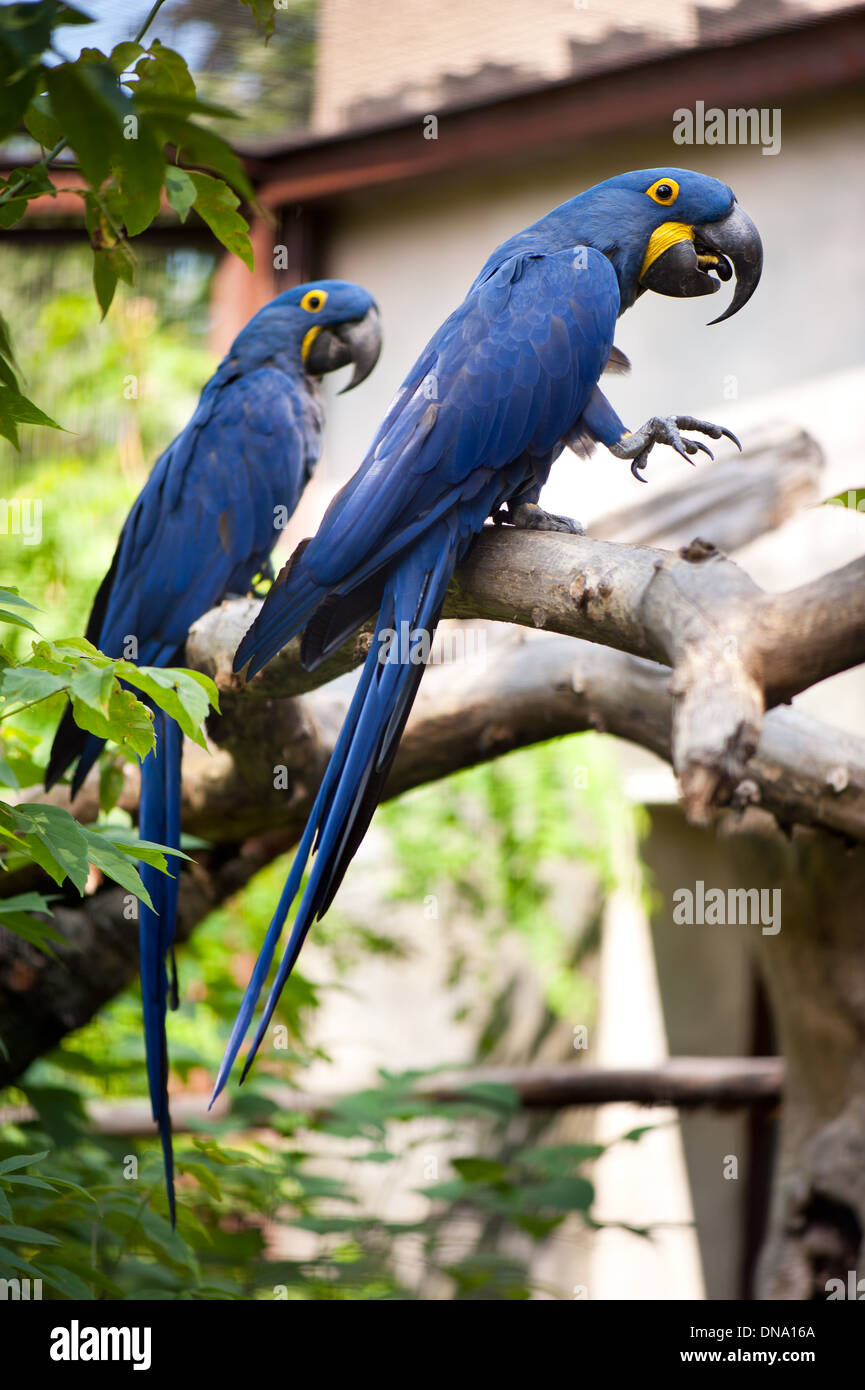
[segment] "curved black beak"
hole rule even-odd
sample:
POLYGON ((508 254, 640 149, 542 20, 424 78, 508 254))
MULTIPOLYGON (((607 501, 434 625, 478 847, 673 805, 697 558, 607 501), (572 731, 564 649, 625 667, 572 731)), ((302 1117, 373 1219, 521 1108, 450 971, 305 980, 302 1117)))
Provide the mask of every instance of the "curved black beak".
POLYGON ((727 274, 722 274, 720 266, 726 262, 731 263, 736 279, 734 295, 727 309, 709 324, 718 323, 734 315, 751 297, 761 278, 763 259, 762 241, 755 225, 736 203, 726 218, 694 227, 695 245, 700 255, 706 247, 709 253, 718 252, 723 259, 715 269, 722 279, 729 279, 729 265, 726 265, 727 274))
POLYGON ((727 309, 710 323, 718 323, 732 316, 750 299, 760 280, 763 260, 762 242, 755 225, 736 203, 727 216, 715 222, 693 225, 693 239, 677 240, 650 265, 641 278, 641 287, 676 297, 692 297, 717 292, 721 281, 728 281, 735 272, 736 285, 733 297, 727 309))
POLYGON ((322 328, 317 334, 305 356, 304 366, 309 375, 320 376, 349 364, 355 365, 353 375, 339 395, 352 389, 367 378, 377 363, 382 345, 381 323, 377 308, 373 305, 362 319, 322 328))

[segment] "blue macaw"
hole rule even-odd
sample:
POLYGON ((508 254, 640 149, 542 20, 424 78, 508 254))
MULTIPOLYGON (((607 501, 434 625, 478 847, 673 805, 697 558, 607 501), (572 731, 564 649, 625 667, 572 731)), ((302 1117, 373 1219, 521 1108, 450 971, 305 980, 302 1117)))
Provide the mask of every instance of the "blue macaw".
POLYGON ((250 678, 301 630, 303 663, 312 670, 377 610, 373 642, 229 1041, 213 1094, 221 1091, 247 1030, 308 860, 315 853, 309 878, 242 1076, 246 1076, 313 919, 326 912, 375 811, 423 672, 414 643, 408 660, 394 658, 393 633, 433 634, 454 569, 490 516, 522 528, 576 530, 573 522, 542 512, 537 499, 553 462, 567 444, 601 443, 640 477, 654 443, 668 444, 685 457, 708 447, 681 434, 682 429, 739 441, 725 428, 687 416, 655 418, 629 433, 597 384, 608 363, 624 359, 612 345, 616 320, 647 289, 678 297, 712 293, 736 271, 735 295, 720 321, 738 311, 755 290, 762 268, 761 238, 726 184, 693 171, 659 168, 626 173, 588 189, 501 245, 489 258, 463 301, 438 330, 409 373, 357 473, 334 498, 315 537, 300 546, 283 569, 236 653, 235 668, 250 678))
MULTIPOLYGON (((381 343, 378 311, 369 293, 350 282, 322 280, 287 290, 261 309, 243 329, 203 390, 192 419, 159 458, 122 529, 112 563, 98 591, 85 636, 109 657, 131 656, 138 664, 163 667, 179 664, 189 626, 229 593, 247 593, 255 577, 270 570, 270 553, 309 480, 319 455, 323 418, 318 379, 324 373, 353 362, 355 370, 346 390, 366 379, 376 363, 381 343)), ((175 1212, 165 1016, 168 987, 167 958, 174 945, 179 881, 144 865, 141 874, 154 908, 140 907, 140 961, 149 1092, 161 1139, 172 1224, 175 1212)), ((141 838, 179 849, 182 733, 174 720, 155 708, 156 747, 142 762, 139 828, 141 838)), ((55 736, 45 783, 51 787, 78 757, 71 790, 74 797, 105 742, 79 729, 68 707, 55 736)), ((172 961, 172 1001, 176 1004, 176 978, 172 961)))

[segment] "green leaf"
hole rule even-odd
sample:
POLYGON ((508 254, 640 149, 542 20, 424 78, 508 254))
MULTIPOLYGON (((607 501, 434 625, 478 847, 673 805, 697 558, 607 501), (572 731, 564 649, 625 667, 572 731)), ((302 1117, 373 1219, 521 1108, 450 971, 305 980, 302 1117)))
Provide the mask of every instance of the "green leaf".
POLYGON ((188 862, 193 862, 183 850, 135 839, 129 842, 117 839, 115 834, 111 839, 118 850, 137 862, 145 863, 164 872, 173 873, 168 867, 167 862, 168 858, 180 858, 188 862))
POLYGON ((92 663, 84 661, 75 668, 69 687, 69 692, 78 702, 99 713, 107 713, 112 693, 115 688, 115 679, 111 667, 100 668, 92 663))
MULTIPOLYGON (((136 106, 144 113, 157 117, 177 117, 185 119, 195 115, 199 115, 222 119, 240 119, 239 114, 227 107, 211 102, 203 101, 197 98, 166 93, 136 95, 136 106)), ((194 127, 200 130, 204 127, 194 127)))
POLYGON ((48 70, 46 77, 53 110, 78 158, 85 177, 97 189, 107 177, 113 161, 123 158, 123 118, 135 114, 131 103, 118 84, 116 74, 107 60, 89 61, 81 57, 74 63, 64 63, 48 70))
POLYGON ((93 1291, 84 1281, 71 1271, 57 1265, 40 1262, 36 1269, 45 1282, 72 1301, 93 1301, 95 1296, 93 1291))
MULTIPOLYGON (((56 198, 56 191, 44 165, 38 163, 28 168, 17 168, 11 171, 6 180, 0 180, 0 191, 6 200, 0 204, 0 227, 5 229, 11 227, 22 218, 27 210, 29 201, 46 194, 56 198), (6 196, 11 194, 13 187, 15 191, 14 196, 6 196)), ((4 372, 3 379, 7 385, 16 386, 15 378, 4 372)))
POLYGON ((117 284, 118 276, 110 255, 107 251, 94 248, 93 279, 94 288, 103 321, 113 300, 117 284))
POLYGON ((175 719, 185 733, 202 747, 206 748, 206 740, 200 728, 210 708, 219 709, 216 688, 208 678, 186 670, 172 668, 138 667, 129 662, 117 662, 118 676, 145 693, 166 713, 175 719))
POLYGON ((259 29, 264 33, 266 42, 273 35, 275 23, 273 0, 242 0, 243 4, 252 11, 259 29))
POLYGON ((8 1176, 1 1179, 7 1189, 15 1187, 41 1191, 45 1191, 53 1193, 57 1191, 57 1187, 53 1184, 31 1176, 17 1174, 13 1176, 8 1176))
POLYGON ((515 1112, 521 1107, 520 1097, 512 1086, 505 1083, 493 1082, 477 1082, 460 1089, 459 1094, 460 1103, 470 1101, 477 1105, 507 1114, 515 1112))
POLYGON ((50 925, 27 913, 4 914, 0 919, 0 925, 19 938, 50 957, 56 958, 51 946, 55 944, 65 945, 64 938, 50 925))
POLYGON ((594 1189, 592 1183, 580 1176, 557 1178, 545 1183, 535 1185, 531 1184, 521 1187, 521 1195, 527 1208, 531 1211, 539 1209, 552 1208, 569 1211, 573 1210, 588 1211, 594 1199, 594 1189))
POLYGON ((21 72, 19 64, 5 44, 0 44, 0 140, 4 140, 14 134, 29 103, 38 85, 39 75, 37 71, 21 72))
POLYGON ((254 268, 254 256, 249 234, 249 225, 236 211, 239 200, 225 182, 201 173, 191 173, 190 178, 196 190, 195 209, 226 249, 240 258, 251 272, 254 268))
POLYGON ((452 1160, 452 1166, 467 1183, 498 1182, 505 1180, 508 1172, 506 1165, 500 1162, 480 1157, 469 1157, 452 1160))
POLYGON ((0 433, 18 448, 18 442, 16 422, 35 424, 57 429, 62 428, 18 391, 3 383, 0 387, 0 433))
POLYGON ((26 608, 35 612, 42 611, 35 605, 22 598, 17 589, 0 587, 0 602, 6 605, 26 608))
POLYGON ((223 138, 212 131, 186 120, 167 114, 153 112, 154 118, 163 133, 163 138, 174 143, 178 150, 183 152, 184 163, 199 165, 212 169, 234 188, 240 195, 250 201, 254 200, 254 192, 239 158, 223 138))
POLYGON ((59 142, 63 133, 60 125, 55 118, 48 93, 44 92, 33 97, 23 116, 25 127, 33 138, 46 150, 51 150, 59 142))
POLYGON ((55 861, 60 864, 79 892, 83 893, 87 881, 89 865, 87 833, 69 813, 60 807, 39 803, 33 805, 16 807, 13 814, 17 828, 40 841, 55 861))
POLYGON ((0 1176, 5 1176, 11 1173, 41 1162, 49 1155, 49 1149, 26 1155, 20 1155, 0 1161, 0 1176))
POLYGON ((21 1226, 13 1224, 0 1223, 0 1235, 5 1240, 12 1240, 28 1244, 55 1245, 62 1244, 58 1238, 50 1234, 28 1226, 21 1226))
POLYGON ((221 1189, 214 1175, 204 1164, 180 1160, 177 1165, 180 1173, 189 1174, 195 1177, 205 1191, 218 1202, 222 1201, 221 1189))
POLYGON ((65 868, 54 857, 35 833, 25 833, 21 837, 23 852, 59 885, 64 883, 67 877, 65 868))
POLYGON ((183 170, 174 166, 167 166, 165 178, 165 189, 167 198, 170 204, 179 215, 181 222, 185 222, 189 211, 195 201, 197 194, 197 190, 191 177, 183 170))
POLYGON ((126 123, 129 134, 125 134, 117 156, 112 165, 117 179, 116 208, 129 236, 138 235, 148 227, 159 213, 161 205, 161 194, 166 166, 161 144, 156 135, 155 128, 147 116, 136 115, 135 124, 126 123))
POLYGON ((0 10, 0 41, 15 57, 20 67, 32 65, 50 45, 56 10, 56 0, 39 0, 39 3, 5 5, 0 10))
POLYGON ((66 25, 84 25, 93 23, 94 19, 90 15, 67 3, 63 3, 58 6, 54 26, 59 27, 66 25))
POLYGON ((140 758, 145 756, 154 747, 155 737, 151 711, 135 697, 132 691, 117 689, 112 696, 109 711, 109 719, 110 737, 140 758))
POLYGON ((38 631, 33 624, 19 614, 15 614, 5 609, 0 608, 0 621, 36 632, 38 631))
POLYGON ((136 61, 145 51, 139 43, 130 41, 119 43, 113 48, 109 57, 109 62, 118 76, 132 68, 136 61))
POLYGON ((601 1157, 605 1151, 604 1144, 576 1143, 543 1147, 525 1151, 519 1155, 521 1164, 540 1169, 545 1173, 564 1176, 571 1174, 574 1168, 585 1162, 595 1160, 601 1157))
POLYGON ((99 780, 99 801, 100 811, 104 814, 108 814, 116 805, 122 792, 124 781, 123 768, 110 758, 106 758, 101 762, 99 780))
POLYGON ((196 94, 195 84, 183 56, 155 39, 151 44, 148 52, 137 64, 135 70, 137 80, 132 84, 137 103, 148 96, 169 94, 194 99, 196 94))
POLYGON ((49 899, 34 891, 30 891, 12 896, 4 899, 0 899, 0 917, 20 912, 37 913, 51 913, 50 903, 54 898, 49 899))
POLYGON ((123 853, 104 836, 82 827, 86 840, 89 860, 113 880, 132 893, 149 907, 153 906, 152 901, 138 873, 129 857, 123 853))
MULTIPOLYGON (((11 1269, 17 1269, 32 1277, 34 1269, 33 1263, 22 1259, 11 1252, 4 1247, 0 1246, 0 1268, 11 1269)), ((7 1229, 3 1224, 0 1224, 0 1233, 7 1229)))
POLYGON ((119 662, 111 664, 103 674, 110 678, 110 695, 107 702, 100 705, 97 700, 80 697, 76 688, 71 689, 73 716, 78 726, 100 738, 113 740, 141 757, 146 755, 155 744, 151 712, 131 691, 121 688, 114 677, 114 670, 118 667, 125 668, 129 663, 119 662))
POLYGON ((40 3, 7 5, 0 8, 0 139, 5 139, 16 131, 20 120, 39 84, 40 74, 38 59, 51 42, 51 33, 55 7, 54 0, 40 0, 40 3))
POLYGON ((0 677, 0 699, 4 702, 19 702, 23 705, 47 698, 66 688, 68 681, 65 677, 31 667, 20 667, 7 670, 0 677))
POLYGON ((620 1142, 638 1142, 645 1134, 650 1133, 660 1126, 656 1125, 646 1125, 632 1129, 621 1136, 620 1142))
POLYGON ((55 1144, 66 1146, 81 1142, 82 1136, 89 1128, 90 1123, 81 1095, 63 1086, 33 1084, 25 1076, 18 1083, 27 1100, 37 1113, 40 1127, 47 1133, 55 1144))
POLYGON ((9 327, 5 318, 0 313, 0 357, 4 358, 15 367, 15 360, 11 344, 11 337, 9 327))

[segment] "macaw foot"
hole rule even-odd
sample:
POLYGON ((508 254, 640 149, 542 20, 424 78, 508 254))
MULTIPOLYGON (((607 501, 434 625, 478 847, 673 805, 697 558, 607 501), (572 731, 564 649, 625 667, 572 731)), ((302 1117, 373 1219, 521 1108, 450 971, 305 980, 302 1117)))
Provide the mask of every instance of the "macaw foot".
MULTIPOLYGON (((584 528, 573 519, 548 513, 537 504, 532 502, 522 502, 508 505, 508 522, 517 529, 562 532, 580 535, 585 535, 584 528)), ((505 516, 499 511, 493 518, 495 524, 502 524, 505 516)))
POLYGON ((270 585, 274 582, 275 576, 271 558, 269 556, 250 585, 250 594, 256 598, 265 598, 269 588, 261 588, 262 584, 270 585))
POLYGON ((649 453, 655 444, 666 444, 690 462, 689 456, 701 451, 714 458, 712 451, 700 441, 686 438, 680 434, 680 429, 695 430, 714 439, 727 437, 741 450, 741 445, 737 437, 724 427, 688 416, 680 415, 667 417, 652 417, 639 429, 627 434, 616 444, 607 447, 614 456, 631 461, 631 473, 640 481, 647 481, 641 472, 647 465, 649 453))

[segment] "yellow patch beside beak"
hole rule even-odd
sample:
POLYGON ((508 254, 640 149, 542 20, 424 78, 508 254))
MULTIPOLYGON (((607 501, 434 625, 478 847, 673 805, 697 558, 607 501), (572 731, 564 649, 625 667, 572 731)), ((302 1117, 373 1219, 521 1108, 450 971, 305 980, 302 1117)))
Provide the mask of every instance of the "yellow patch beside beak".
POLYGON ((319 334, 321 330, 321 326, 314 326, 308 330, 303 339, 301 351, 301 359, 304 366, 305 366, 308 354, 316 338, 319 334))
POLYGON ((678 222, 665 222, 653 232, 650 238, 639 275, 640 280, 654 262, 673 245, 681 241, 694 239, 694 231, 692 226, 678 222))

